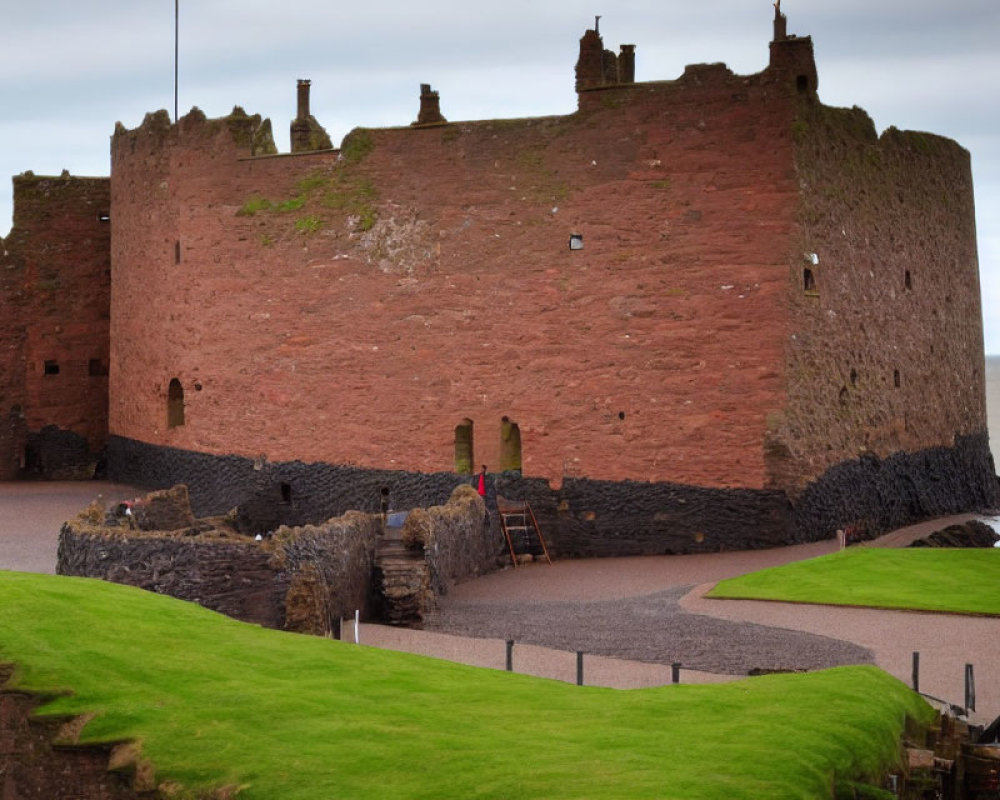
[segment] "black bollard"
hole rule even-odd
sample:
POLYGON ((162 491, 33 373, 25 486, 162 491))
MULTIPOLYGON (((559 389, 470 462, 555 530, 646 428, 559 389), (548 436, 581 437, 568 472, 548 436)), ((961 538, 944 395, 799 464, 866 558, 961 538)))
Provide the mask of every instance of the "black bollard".
POLYGON ((511 672, 513 671, 513 652, 514 640, 506 640, 506 671, 511 672))
POLYGON ((677 662, 673 662, 671 666, 672 672, 672 684, 680 684, 680 675, 681 663, 677 662))
POLYGON ((973 664, 965 664, 965 708, 970 711, 974 711, 976 706, 975 689, 973 664))
POLYGON ((912 654, 912 687, 914 692, 919 692, 919 665, 920 655, 918 651, 914 651, 912 654))
POLYGON ((577 651, 576 655, 577 657, 577 685, 582 687, 584 680, 584 669, 583 667, 584 655, 582 651, 577 651))

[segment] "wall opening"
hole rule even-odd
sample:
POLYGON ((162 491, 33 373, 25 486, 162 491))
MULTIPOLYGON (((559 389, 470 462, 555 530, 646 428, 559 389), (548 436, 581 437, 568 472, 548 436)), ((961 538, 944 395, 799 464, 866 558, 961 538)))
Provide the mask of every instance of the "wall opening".
POLYGON ((812 269, 808 267, 803 269, 803 288, 806 293, 816 293, 817 291, 815 276, 812 269))
POLYGON ((281 503, 285 505, 291 505, 293 494, 291 485, 285 482, 281 482, 280 487, 281 503))
POLYGON ((521 440, 519 426, 510 420, 508 416, 503 416, 501 422, 500 439, 500 471, 520 471, 522 467, 521 440))
POLYGON ((911 274, 909 270, 905 270, 904 275, 904 288, 908 291, 912 289, 912 279, 911 274))
POLYGON ((44 375, 58 375, 60 372, 60 368, 59 363, 55 360, 45 360, 43 367, 44 375))
POLYGON ((109 212, 100 212, 97 216, 98 221, 102 223, 110 223, 110 216, 109 212))
POLYGON ((91 358, 88 363, 88 374, 92 377, 102 377, 108 375, 108 366, 102 362, 102 360, 98 358, 91 358))
POLYGON ((808 76, 799 74, 796 79, 796 88, 799 93, 804 93, 808 92, 809 88, 809 81, 808 76))
POLYGON ((169 384, 168 391, 167 414, 167 421, 168 429, 185 425, 184 390, 178 378, 172 378, 169 384))
POLYGON ((176 240, 174 250, 175 264, 180 264, 181 260, 181 245, 179 240, 176 240))
POLYGON ((848 389, 844 385, 841 389, 839 393, 839 402, 842 407, 846 407, 848 403, 849 395, 848 389))
POLYGON ((569 250, 582 250, 584 247, 583 238, 582 234, 572 233, 569 238, 569 250))
POLYGON ((852 387, 857 387, 858 374, 856 370, 852 369, 850 372, 850 382, 852 387))
POLYGON ((893 371, 893 384, 895 388, 899 388, 901 384, 900 371, 897 369, 893 371))
POLYGON ((456 474, 472 475, 474 450, 473 433, 473 423, 471 419, 466 418, 455 427, 454 437, 455 469, 456 474))

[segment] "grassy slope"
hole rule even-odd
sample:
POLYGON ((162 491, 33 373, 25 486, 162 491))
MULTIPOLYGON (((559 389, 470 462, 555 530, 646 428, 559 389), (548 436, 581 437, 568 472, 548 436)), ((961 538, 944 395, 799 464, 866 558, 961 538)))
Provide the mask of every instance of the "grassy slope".
POLYGON ((896 680, 872 667, 840 668, 810 675, 777 675, 717 686, 685 686, 625 691, 576 686, 257 628, 180 601, 98 581, 0 572, 0 660, 19 664, 14 683, 37 692, 73 691, 45 707, 45 714, 101 713, 82 734, 86 741, 139 739, 160 780, 172 779, 196 788, 233 784, 245 787, 241 798, 405 797, 410 798, 781 798, 829 796, 832 775, 876 773, 894 761, 903 716, 926 716, 931 710, 896 680))
POLYGON ((836 605, 864 606, 975 614, 1000 614, 1000 594, 995 590, 1000 583, 1000 549, 946 549, 924 548, 890 549, 861 547, 765 570, 720 582, 707 596, 721 598, 763 599, 836 605))

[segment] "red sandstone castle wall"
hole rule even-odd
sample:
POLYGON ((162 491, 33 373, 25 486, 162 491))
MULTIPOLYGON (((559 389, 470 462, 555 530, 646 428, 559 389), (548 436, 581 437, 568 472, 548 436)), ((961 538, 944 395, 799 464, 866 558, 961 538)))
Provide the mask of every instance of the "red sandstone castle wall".
POLYGON ((5 346, 0 357, 0 388, 3 398, 0 450, 0 480, 15 477, 20 467, 27 434, 51 424, 81 435, 95 452, 103 447, 107 434, 107 384, 110 293, 109 260, 110 226, 106 218, 110 207, 109 181, 105 178, 45 177, 28 174, 14 178, 14 225, 5 242, 0 267, 0 335, 5 346))
POLYGON ((763 443, 769 414, 782 409, 790 250, 797 205, 791 105, 759 79, 733 76, 720 66, 690 70, 682 80, 595 92, 585 111, 566 117, 357 132, 346 141, 340 162, 335 154, 239 160, 225 127, 191 115, 172 129, 162 118, 113 138, 114 272, 111 431, 117 435, 199 451, 427 471, 454 468, 454 427, 467 417, 475 422, 475 463, 498 464, 502 416, 520 425, 524 473, 558 480, 563 474, 605 479, 667 480, 697 485, 759 487, 765 482, 763 443), (184 387, 185 425, 168 427, 167 398, 172 377, 184 387), (569 250, 570 233, 583 235, 584 250, 569 250), (287 210, 257 210, 261 197, 287 210))
POLYGON ((953 142, 930 134, 889 130, 879 137, 865 112, 805 104, 795 123, 798 171, 801 184, 800 231, 792 261, 798 265, 788 349, 789 404, 785 414, 774 418, 770 448, 773 482, 783 486, 801 486, 844 458, 871 452, 882 458, 896 451, 953 445, 955 436, 986 433, 983 341, 971 171, 968 152, 953 142), (803 269, 814 272, 815 290, 804 291, 803 269))

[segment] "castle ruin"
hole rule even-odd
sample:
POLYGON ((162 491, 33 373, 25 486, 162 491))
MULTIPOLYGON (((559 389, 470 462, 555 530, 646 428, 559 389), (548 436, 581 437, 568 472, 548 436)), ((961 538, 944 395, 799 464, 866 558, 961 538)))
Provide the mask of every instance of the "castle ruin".
POLYGON ((607 51, 596 25, 582 36, 576 71, 578 110, 567 116, 449 123, 436 93, 425 83, 416 122, 391 129, 354 129, 336 150, 309 109, 309 81, 300 80, 290 155, 276 155, 269 121, 241 110, 210 120, 196 109, 173 123, 165 110, 113 135, 110 179, 15 177, 15 221, 0 263, 3 336, 0 477, 87 469, 101 450, 113 479, 157 488, 187 482, 197 514, 252 507, 276 525, 319 521, 351 509, 376 511, 387 494, 394 509, 443 503, 457 482, 487 463, 493 491, 531 501, 555 553, 576 556, 709 551, 825 538, 850 523, 878 531, 924 518, 993 506, 999 497, 986 428, 983 340, 969 152, 939 135, 889 129, 879 136, 866 112, 822 105, 811 37, 790 36, 777 8, 768 65, 756 75, 734 75, 724 64, 690 64, 676 80, 635 83, 635 46, 607 51))

